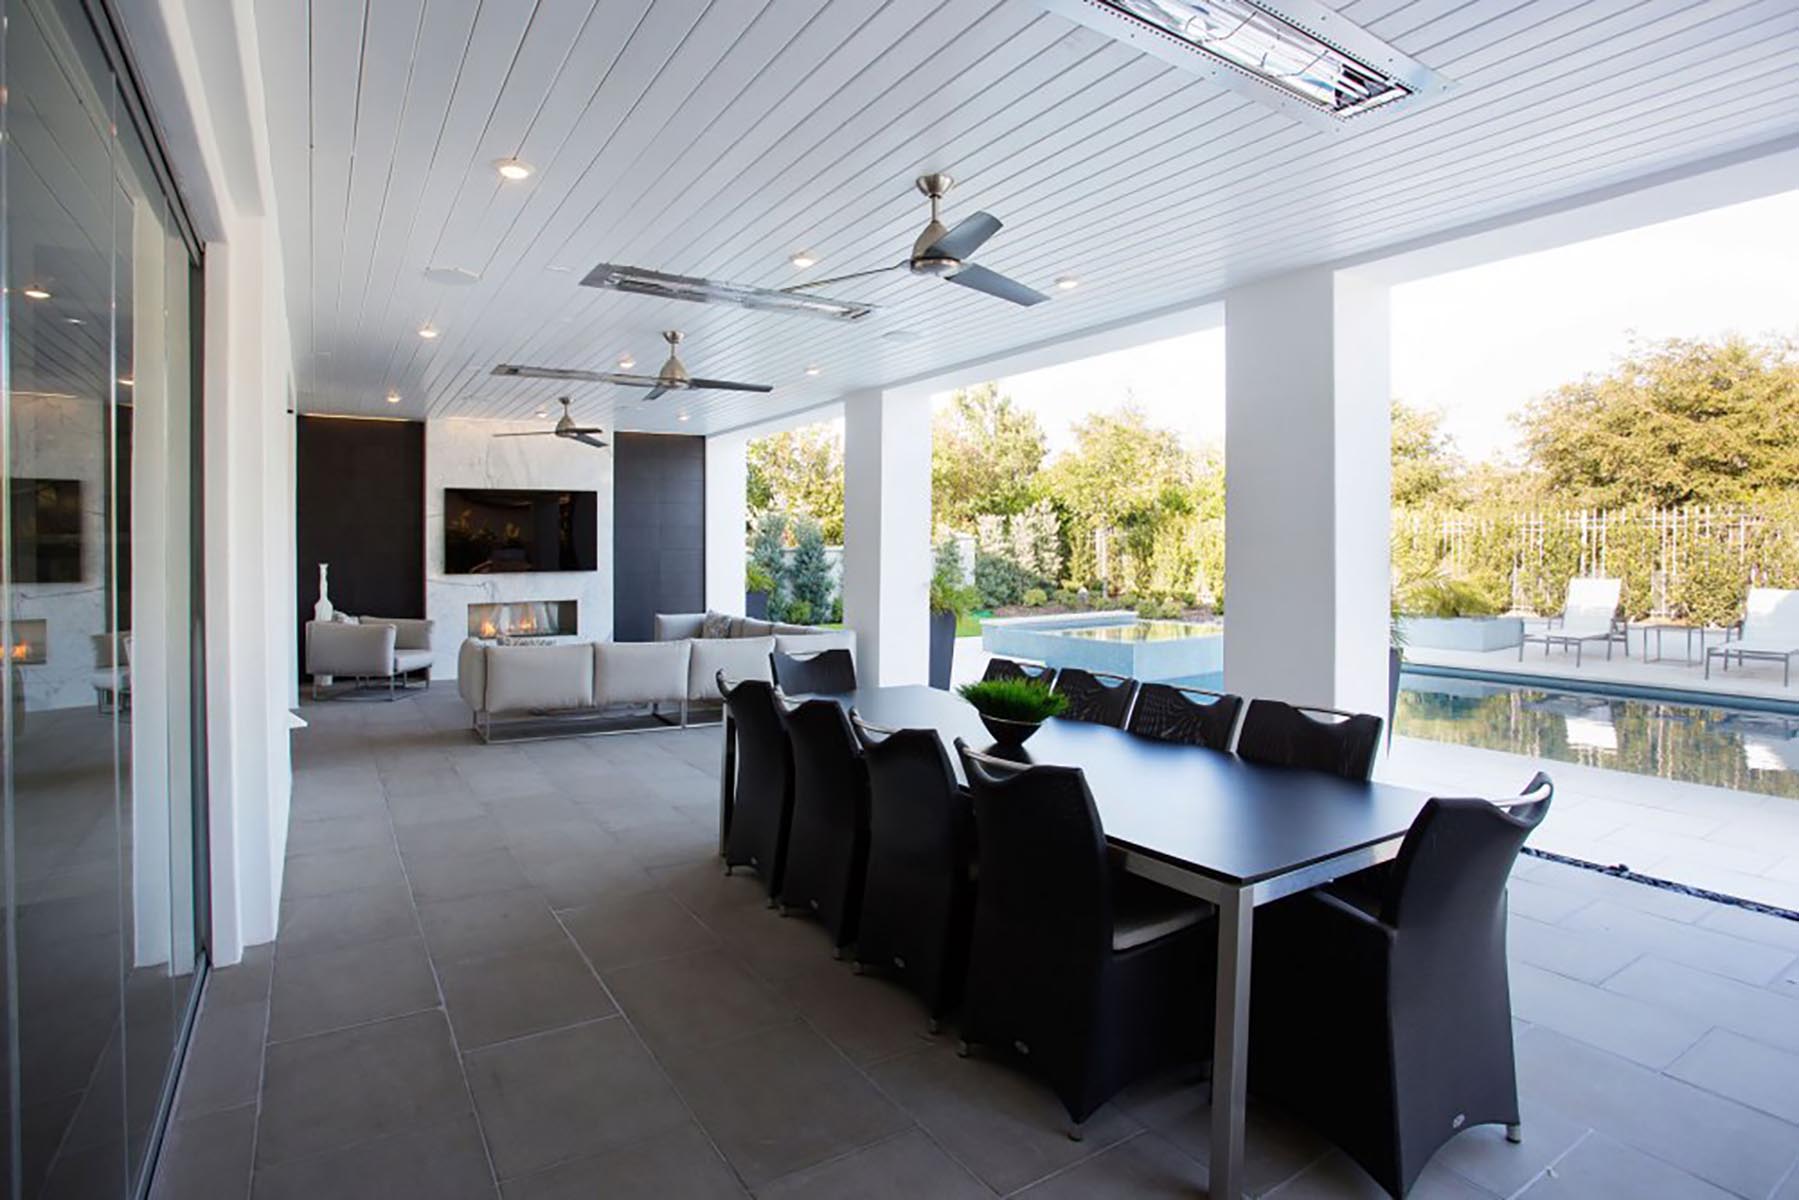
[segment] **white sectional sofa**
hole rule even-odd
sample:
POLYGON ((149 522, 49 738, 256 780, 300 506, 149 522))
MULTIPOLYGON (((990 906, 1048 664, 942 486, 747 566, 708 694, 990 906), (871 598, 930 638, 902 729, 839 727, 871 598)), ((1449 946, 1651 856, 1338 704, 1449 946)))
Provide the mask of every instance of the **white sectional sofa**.
POLYGON ((657 614, 654 627, 655 641, 634 643, 578 641, 546 644, 502 645, 471 639, 463 641, 458 658, 458 689, 472 713, 475 729, 490 738, 496 718, 590 715, 628 707, 659 713, 665 706, 673 711, 668 722, 686 726, 692 706, 720 703, 716 677, 770 679, 770 653, 808 654, 832 648, 856 649, 853 631, 771 623, 714 613, 657 614))

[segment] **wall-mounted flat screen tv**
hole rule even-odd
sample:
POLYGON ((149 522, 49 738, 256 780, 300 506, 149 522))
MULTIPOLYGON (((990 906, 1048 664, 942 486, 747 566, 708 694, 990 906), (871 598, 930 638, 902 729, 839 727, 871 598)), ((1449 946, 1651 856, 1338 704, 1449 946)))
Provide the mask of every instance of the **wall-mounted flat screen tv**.
POLYGON ((82 581, 82 485, 78 479, 14 478, 10 482, 11 504, 11 570, 14 583, 77 583, 82 581))
POLYGON ((445 488, 444 570, 446 574, 489 574, 597 570, 598 495, 592 491, 552 490, 502 490, 445 488))

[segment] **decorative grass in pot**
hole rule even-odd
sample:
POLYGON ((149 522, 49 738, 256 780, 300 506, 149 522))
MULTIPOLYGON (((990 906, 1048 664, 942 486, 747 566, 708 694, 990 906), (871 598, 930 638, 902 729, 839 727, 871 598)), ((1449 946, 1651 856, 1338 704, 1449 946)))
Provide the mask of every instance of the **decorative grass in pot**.
POLYGON ((1067 707, 1067 696, 1051 691, 1047 683, 1037 680, 1012 678, 989 680, 967 684, 958 689, 960 696, 977 710, 985 726, 998 744, 1011 747, 1020 745, 1036 731, 1044 720, 1061 714, 1067 707))

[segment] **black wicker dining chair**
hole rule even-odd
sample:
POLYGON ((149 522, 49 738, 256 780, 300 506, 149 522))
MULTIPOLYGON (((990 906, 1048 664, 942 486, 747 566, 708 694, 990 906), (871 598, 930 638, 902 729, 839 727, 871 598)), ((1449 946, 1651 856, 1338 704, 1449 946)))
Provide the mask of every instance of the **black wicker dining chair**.
POLYGON ((1057 673, 1055 667, 995 657, 989 660, 982 676, 983 681, 1002 679, 1029 679, 1041 681, 1047 685, 1053 685, 1057 673))
POLYGON ((863 749, 870 784, 870 835, 865 888, 855 954, 857 969, 872 968, 897 979, 925 1001, 933 1033, 962 1000, 975 895, 973 808, 935 731, 928 729, 879 730, 852 715, 852 722, 863 749))
POLYGON ((830 934, 835 957, 856 939, 863 894, 869 839, 869 785, 861 749, 842 706, 830 699, 809 699, 794 706, 776 705, 791 746, 793 769, 793 809, 782 880, 777 896, 782 913, 800 911, 816 916, 830 934))
POLYGON ((1290 705, 1284 702, 1257 698, 1249 702, 1238 737, 1236 751, 1241 758, 1262 763, 1328 772, 1353 780, 1369 779, 1381 741, 1382 718, 1368 714, 1354 714, 1338 710, 1290 705))
POLYGON ((1378 890, 1330 885, 1256 910, 1249 1085, 1332 1139, 1393 1197, 1404 1197, 1436 1151, 1462 1130, 1484 1124, 1504 1124, 1510 1141, 1521 1140, 1506 951, 1506 882, 1525 839, 1544 819, 1554 794, 1551 779, 1539 772, 1519 799, 1503 806, 1478 799, 1430 799, 1414 821, 1388 871, 1354 876, 1355 884, 1378 879, 1378 890))
POLYGON ((847 648, 833 648, 807 655, 793 656, 777 650, 770 652, 771 676, 778 687, 787 694, 837 694, 854 691, 856 687, 856 674, 853 656, 847 648))
POLYGON ((1220 751, 1230 751, 1237 723, 1245 702, 1240 696, 1146 681, 1140 685, 1126 725, 1128 732, 1156 740, 1197 746, 1220 751))
POLYGON ((1123 728, 1138 682, 1127 676, 1087 671, 1081 668, 1065 667, 1058 670, 1052 689, 1068 697, 1068 706, 1061 716, 1066 719, 1123 728))
POLYGON ((781 889, 792 811, 792 765, 789 739, 779 714, 773 684, 749 678, 732 684, 720 670, 715 677, 736 734, 736 774, 724 854, 727 875, 737 866, 748 866, 760 877, 772 904, 781 889))
POLYGON ((963 1029, 966 1044, 1013 1051, 1057 1093, 1073 1122, 1072 1137, 1089 1116, 1119 1090, 1151 1072, 1201 1058, 1211 1033, 1217 930, 1214 908, 1121 871, 1110 855, 1090 791, 1080 768, 1043 765, 1024 768, 973 751, 960 739, 955 743, 974 797, 979 874, 963 1029))

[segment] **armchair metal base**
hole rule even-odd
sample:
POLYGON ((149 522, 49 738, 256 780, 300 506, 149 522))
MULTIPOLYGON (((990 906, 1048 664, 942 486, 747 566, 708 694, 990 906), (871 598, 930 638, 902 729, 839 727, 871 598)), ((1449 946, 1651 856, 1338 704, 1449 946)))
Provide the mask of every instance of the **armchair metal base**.
POLYGON ((1731 657, 1736 657, 1739 670, 1744 667, 1746 659, 1781 662, 1783 669, 1783 686, 1790 686, 1792 661, 1799 650, 1790 651, 1742 649, 1727 643, 1721 646, 1706 649, 1704 677, 1709 679, 1713 656, 1722 656, 1723 670, 1729 671, 1731 657))
POLYGON ((658 704, 649 705, 647 712, 623 713, 601 709, 576 709, 557 711, 534 711, 498 718, 486 711, 472 714, 472 729, 487 744, 550 740, 569 737, 603 736, 679 730, 720 723, 722 714, 708 711, 698 720, 690 703, 682 702, 676 710, 665 713, 658 704))

